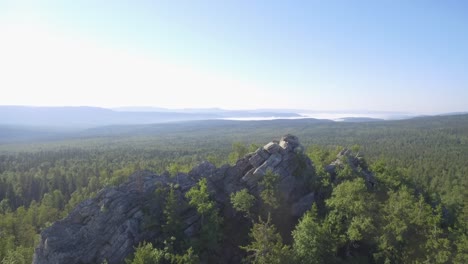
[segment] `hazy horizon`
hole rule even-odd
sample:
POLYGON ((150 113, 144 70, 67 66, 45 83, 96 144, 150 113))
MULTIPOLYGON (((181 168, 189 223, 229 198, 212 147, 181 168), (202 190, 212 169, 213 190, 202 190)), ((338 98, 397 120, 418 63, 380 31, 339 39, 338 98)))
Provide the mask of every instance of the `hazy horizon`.
POLYGON ((331 112, 385 111, 424 114, 436 114, 468 111, 468 77, 466 73, 468 57, 468 18, 465 14, 468 7, 464 2, 353 1, 349 2, 334 1, 320 2, 298 1, 288 2, 264 1, 202 1, 192 2, 116 1, 108 2, 86 1, 47 1, 8 0, 0 2, 0 65, 2 94, 0 105, 122 107, 160 107, 172 109, 197 108, 218 108, 235 110, 270 109, 304 109, 312 111, 331 112))
POLYGON ((390 114, 423 115, 432 115, 456 113, 464 113, 468 111, 435 112, 434 111, 428 112, 393 111, 362 109, 336 109, 332 110, 314 109, 284 108, 234 108, 212 107, 202 107, 198 108, 186 107, 179 108, 173 107, 147 106, 148 105, 131 105, 111 107, 88 105, 21 105, 3 104, 5 105, 0 105, 0 107, 10 107, 43 108, 95 108, 115 111, 118 112, 180 112, 191 111, 199 113, 214 111, 225 111, 260 112, 264 112, 271 111, 279 113, 294 113, 306 115, 311 113, 324 114, 337 114, 341 115, 346 114, 354 115, 356 117, 366 117, 377 114, 390 114))

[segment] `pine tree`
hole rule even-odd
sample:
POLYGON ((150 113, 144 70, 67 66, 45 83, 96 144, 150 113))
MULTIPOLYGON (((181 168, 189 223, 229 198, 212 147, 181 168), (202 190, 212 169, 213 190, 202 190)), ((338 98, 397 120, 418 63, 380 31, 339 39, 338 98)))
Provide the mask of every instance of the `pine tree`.
POLYGON ((329 238, 326 228, 322 225, 317 216, 317 208, 315 203, 312 208, 303 215, 292 234, 294 239, 293 246, 293 251, 296 262, 304 264, 318 264, 330 262, 335 254, 333 245, 329 238))
POLYGON ((250 211, 255 201, 255 197, 249 193, 247 189, 242 189, 242 190, 235 193, 232 193, 230 197, 231 203, 233 207, 236 211, 242 212, 246 214, 246 216, 250 218, 250 211))
POLYGON ((279 233, 277 232, 275 226, 269 222, 272 222, 269 215, 266 222, 259 218, 259 222, 254 224, 249 234, 251 241, 249 245, 240 247, 251 254, 245 259, 255 264, 277 264, 290 263, 292 256, 290 248, 282 243, 282 239, 279 233))
POLYGON ((194 247, 200 251, 206 250, 208 252, 219 250, 219 243, 222 237, 221 224, 222 226, 222 218, 220 217, 214 201, 210 197, 207 185, 207 179, 204 178, 199 181, 197 185, 191 188, 186 194, 186 196, 189 200, 189 205, 195 207, 201 218, 201 227, 199 240, 194 247))

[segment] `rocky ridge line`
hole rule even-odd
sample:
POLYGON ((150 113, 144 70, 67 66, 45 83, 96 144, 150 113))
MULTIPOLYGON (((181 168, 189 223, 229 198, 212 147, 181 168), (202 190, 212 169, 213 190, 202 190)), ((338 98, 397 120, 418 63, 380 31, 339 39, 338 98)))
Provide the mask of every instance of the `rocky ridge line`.
MULTIPOLYGON (((302 153, 303 149, 296 136, 286 135, 278 141, 273 141, 240 159, 234 166, 225 165, 219 168, 208 162, 204 162, 192 169, 188 174, 180 173, 175 177, 171 177, 167 174, 157 175, 148 171, 139 171, 130 176, 128 181, 116 187, 105 188, 98 193, 96 197, 82 202, 65 218, 56 222, 42 232, 39 246, 35 249, 33 264, 58 263, 102 263, 105 259, 110 264, 123 263, 125 257, 134 251, 134 247, 143 241, 153 241, 162 235, 161 224, 163 204, 154 198, 156 188, 172 185, 178 186, 176 190, 178 199, 185 199, 185 193, 203 177, 208 178, 208 186, 224 218, 234 221, 242 221, 230 205, 229 194, 245 188, 258 197, 261 190, 258 183, 269 169, 280 176, 279 189, 283 200, 292 211, 284 219, 296 219, 308 209, 314 200, 314 193, 309 190, 305 183, 306 177, 313 177, 313 163, 302 153)), ((180 209, 184 232, 188 237, 197 235, 200 219, 193 208, 186 206, 180 209)), ((239 262, 241 257, 237 246, 231 246, 223 245, 225 259, 234 262, 239 262)))

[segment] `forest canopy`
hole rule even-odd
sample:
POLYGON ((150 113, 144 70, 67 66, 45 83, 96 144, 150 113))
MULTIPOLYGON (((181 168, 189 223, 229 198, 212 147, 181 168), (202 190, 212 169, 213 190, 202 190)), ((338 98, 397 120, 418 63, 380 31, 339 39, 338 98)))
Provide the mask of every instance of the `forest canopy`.
MULTIPOLYGON (((31 263, 32 255, 41 231, 68 214, 79 202, 92 197, 103 187, 117 185, 125 181, 135 171, 144 169, 160 173, 167 171, 172 175, 187 171, 206 159, 217 166, 228 163, 233 164, 239 158, 274 138, 291 132, 300 138, 307 156, 313 161, 316 175, 310 185, 323 196, 323 203, 315 205, 299 219, 289 239, 282 238, 274 219, 277 208, 273 202, 258 216, 249 209, 255 201, 246 190, 231 196, 232 205, 251 223, 247 243, 238 246, 245 248, 246 260, 255 263, 272 263, 271 260, 293 259, 298 263, 337 263, 344 262, 369 263, 467 263, 468 254, 468 115, 425 118, 400 121, 369 123, 319 123, 297 120, 233 123, 200 122, 168 126, 164 128, 148 127, 145 132, 75 138, 0 145, 0 263, 31 263), (361 177, 344 165, 338 170, 337 179, 331 180, 325 169, 343 148, 352 148, 354 155, 363 157, 363 169, 369 168, 375 175, 377 183, 374 188, 369 188, 361 177), (256 255, 261 245, 269 245, 270 251, 265 255, 256 255), (261 234, 270 234, 265 242, 261 234)), ((167 248, 147 243, 138 247, 133 259, 129 256, 129 262, 135 263, 151 255, 163 263, 195 263, 209 252, 216 252, 218 243, 222 238, 223 219, 215 209, 202 181, 186 196, 210 226, 201 240, 209 243, 193 243, 189 245, 177 245, 181 235, 170 225, 177 225, 177 212, 168 207, 164 210, 172 221, 167 227, 167 248)), ((275 175, 270 175, 264 183, 267 191, 264 195, 269 203, 275 200, 275 175)), ((167 204, 171 202, 171 191, 167 190, 167 204)))

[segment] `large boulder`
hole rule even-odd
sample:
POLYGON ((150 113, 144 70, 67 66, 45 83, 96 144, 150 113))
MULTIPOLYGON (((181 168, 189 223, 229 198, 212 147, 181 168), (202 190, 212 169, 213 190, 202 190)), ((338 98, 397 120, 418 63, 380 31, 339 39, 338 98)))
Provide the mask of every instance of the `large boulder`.
POLYGON ((267 152, 268 150, 268 153, 272 154, 277 153, 280 149, 280 147, 278 143, 274 142, 271 142, 264 146, 264 148, 267 152))
POLYGON ((265 175, 266 171, 270 169, 272 172, 276 166, 282 161, 282 156, 278 153, 274 153, 261 165, 253 172, 253 174, 262 176, 265 175))
POLYGON ((254 167, 258 167, 270 157, 270 153, 269 153, 263 148, 259 148, 250 158, 249 160, 250 164, 254 167))

